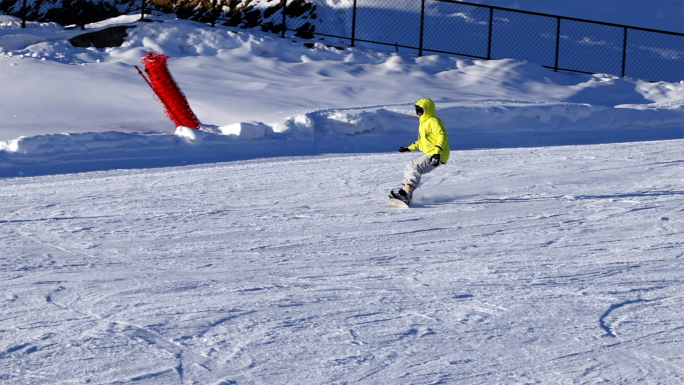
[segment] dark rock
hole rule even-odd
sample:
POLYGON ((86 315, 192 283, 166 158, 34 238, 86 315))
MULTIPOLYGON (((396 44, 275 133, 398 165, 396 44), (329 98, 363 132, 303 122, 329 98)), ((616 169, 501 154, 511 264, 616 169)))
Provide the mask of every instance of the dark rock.
POLYGON ((293 17, 297 18, 302 16, 305 12, 312 11, 314 7, 314 3, 309 3, 305 0, 294 0, 288 3, 286 8, 286 12, 288 17, 293 17))
POLYGON ((69 39, 71 44, 76 47, 94 47, 98 48, 117 47, 122 45, 127 36, 127 30, 133 26, 114 26, 94 32, 82 34, 69 39))
POLYGON ((299 37, 305 39, 313 39, 314 37, 315 26, 314 26, 307 22, 305 24, 298 28, 294 36, 299 37))

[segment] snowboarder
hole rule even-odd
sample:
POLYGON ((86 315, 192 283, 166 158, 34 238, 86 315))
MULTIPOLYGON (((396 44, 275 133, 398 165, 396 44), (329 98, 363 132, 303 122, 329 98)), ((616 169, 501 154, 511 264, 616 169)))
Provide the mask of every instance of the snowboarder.
POLYGON ((418 101, 414 106, 419 119, 418 140, 407 147, 399 147, 398 152, 406 152, 416 150, 421 150, 423 154, 405 165, 404 172, 404 178, 402 184, 402 188, 390 191, 390 198, 399 200, 409 206, 414 191, 419 185, 423 174, 431 172, 441 164, 446 164, 450 154, 450 150, 448 138, 444 123, 439 118, 435 116, 435 103, 430 99, 425 98, 418 101))

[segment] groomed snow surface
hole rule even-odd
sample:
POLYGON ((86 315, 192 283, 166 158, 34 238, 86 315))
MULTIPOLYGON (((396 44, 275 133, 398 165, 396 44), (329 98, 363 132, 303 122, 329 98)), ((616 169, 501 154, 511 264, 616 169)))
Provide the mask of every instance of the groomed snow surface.
POLYGON ((135 15, 88 26, 90 30, 127 22, 133 26, 123 47, 97 50, 71 47, 60 29, 48 24, 20 30, 10 22, 0 23, 0 199, 1 276, 0 288, 0 382, 10 384, 524 384, 613 383, 678 384, 684 382, 684 156, 684 83, 653 83, 610 76, 555 73, 531 63, 512 60, 491 61, 380 52, 361 47, 337 50, 335 41, 319 42, 311 49, 290 38, 169 19, 135 25, 135 15), (447 126, 453 151, 449 164, 424 177, 411 209, 394 209, 385 204, 388 191, 399 186, 404 164, 418 154, 395 152, 416 139, 417 122, 411 104, 422 97, 432 97, 447 126), (149 49, 169 54, 169 68, 204 126, 201 131, 174 127, 133 67, 149 49))
POLYGON ((2 180, 3 217, 0 227, 3 236, 0 376, 6 384, 76 383, 213 384, 384 384, 623 383, 676 384, 684 381, 684 236, 682 140, 629 144, 461 151, 442 169, 426 176, 425 187, 417 190, 413 209, 387 208, 384 197, 396 184, 408 155, 374 154, 278 158, 160 169, 111 171, 2 180))

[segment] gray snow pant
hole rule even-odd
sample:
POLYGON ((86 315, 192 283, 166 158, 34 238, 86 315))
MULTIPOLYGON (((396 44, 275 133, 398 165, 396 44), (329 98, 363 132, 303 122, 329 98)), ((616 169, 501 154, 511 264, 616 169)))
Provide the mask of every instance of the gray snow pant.
MULTIPOLYGON (((414 189, 418 187, 420 183, 422 174, 428 173, 434 170, 438 166, 433 166, 430 162, 431 155, 425 154, 414 159, 410 162, 405 165, 404 174, 403 184, 413 186, 414 189)), ((440 163, 441 166, 445 163, 440 163)))

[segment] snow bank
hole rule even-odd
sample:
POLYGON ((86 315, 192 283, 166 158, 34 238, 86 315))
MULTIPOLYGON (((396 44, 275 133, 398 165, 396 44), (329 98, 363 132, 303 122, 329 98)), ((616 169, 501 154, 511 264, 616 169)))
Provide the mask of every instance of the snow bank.
POLYGON ((0 142, 0 151, 42 157, 65 156, 80 154, 90 154, 98 152, 117 152, 121 151, 132 152, 142 151, 153 148, 165 147, 171 145, 171 137, 158 133, 134 133, 113 131, 111 132, 71 133, 40 135, 29 137, 21 137, 11 141, 0 142))
POLYGON ((273 129, 267 125, 260 122, 240 122, 242 123, 237 123, 220 127, 219 128, 222 134, 235 135, 241 138, 246 139, 260 139, 268 134, 273 133, 273 129))
MULTIPOLYGON (((87 163, 89 159, 100 159, 99 168, 117 168, 116 163, 126 159, 137 159, 143 168, 146 161, 155 159, 154 165, 174 165, 180 161, 198 163, 243 159, 250 156, 248 149, 257 147, 276 150, 271 153, 259 152, 259 156, 289 156, 336 152, 376 152, 393 151, 399 146, 414 142, 417 134, 417 119, 413 116, 411 105, 400 107, 381 107, 346 109, 327 109, 298 114, 275 123, 243 122, 218 127, 206 125, 200 130, 179 126, 173 136, 156 132, 140 133, 120 132, 74 133, 41 135, 0 142, 0 163, 4 176, 41 173, 41 167, 65 161, 87 163)), ((439 102, 438 116, 445 120, 453 150, 499 147, 523 147, 629 141, 644 137, 650 140, 684 138, 684 102, 648 105, 609 107, 567 103, 533 103, 491 100, 464 102, 439 102)))
POLYGON ((492 130, 504 130, 512 134, 529 130, 535 130, 552 132, 560 130, 571 131, 595 131, 631 128, 644 128, 655 129, 681 125, 684 120, 684 101, 664 104, 634 105, 624 105, 613 107, 597 106, 586 104, 562 103, 517 103, 484 101, 486 102, 463 103, 445 108, 441 114, 443 118, 465 129, 480 128, 492 130))
MULTIPOLYGON (((8 15, 0 15, 0 53, 7 52, 20 51, 37 44, 61 41, 80 35, 86 32, 93 32, 108 27, 118 25, 133 25, 139 18, 139 16, 125 15, 95 23, 88 24, 83 32, 80 28, 72 28, 66 29, 58 24, 51 22, 47 23, 27 21, 26 28, 22 28, 22 23, 20 18, 8 15)), ((66 50, 73 49, 73 46, 65 49, 66 50)))

